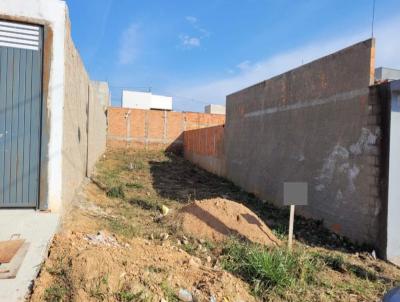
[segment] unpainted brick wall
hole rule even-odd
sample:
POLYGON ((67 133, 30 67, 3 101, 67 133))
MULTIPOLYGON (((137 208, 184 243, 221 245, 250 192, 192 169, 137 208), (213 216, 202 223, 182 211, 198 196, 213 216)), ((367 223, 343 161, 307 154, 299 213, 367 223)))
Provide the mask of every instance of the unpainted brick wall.
POLYGON ((225 124, 225 115, 187 112, 178 112, 121 108, 108 107, 108 124, 107 147, 112 148, 126 147, 131 148, 164 149, 180 152, 183 146, 183 131, 225 124))
POLYGON ((186 131, 184 133, 184 157, 188 160, 196 164, 206 170, 220 176, 225 176, 225 161, 224 138, 224 125, 186 131))
POLYGON ((224 156, 223 136, 224 132, 224 127, 223 125, 217 126, 205 128, 194 130, 184 131, 184 153, 194 153, 199 155, 210 156, 220 158, 224 156))

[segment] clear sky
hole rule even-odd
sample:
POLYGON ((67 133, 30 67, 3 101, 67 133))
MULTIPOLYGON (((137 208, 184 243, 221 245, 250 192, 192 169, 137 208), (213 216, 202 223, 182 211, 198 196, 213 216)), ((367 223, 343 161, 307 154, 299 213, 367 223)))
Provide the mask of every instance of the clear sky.
MULTIPOLYGON (((174 96, 174 110, 202 111, 205 103, 224 104, 226 95, 362 40, 371 37, 372 0, 185 0, 67 0, 72 26, 73 39, 92 79, 108 81, 111 87, 113 105, 120 105, 120 87, 128 87, 138 90, 150 89, 155 93, 174 96)), ((377 66, 386 66, 400 69, 400 0, 376 0, 375 33, 377 40, 377 66)))

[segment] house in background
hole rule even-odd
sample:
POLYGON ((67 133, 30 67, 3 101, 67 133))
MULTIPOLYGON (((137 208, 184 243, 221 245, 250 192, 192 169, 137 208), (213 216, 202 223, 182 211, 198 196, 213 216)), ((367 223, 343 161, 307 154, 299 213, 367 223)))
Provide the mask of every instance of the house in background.
POLYGON ((382 82, 383 81, 388 81, 399 80, 400 78, 400 70, 396 69, 383 67, 380 67, 375 69, 375 80, 378 81, 382 82))
POLYGON ((172 97, 165 96, 152 94, 151 92, 145 92, 135 91, 123 90, 122 95, 122 108, 139 109, 144 109, 148 110, 152 109, 157 110, 163 110, 172 111, 172 97))
POLYGON ((209 104, 204 107, 204 112, 210 114, 226 114, 226 110, 225 106, 216 104, 209 104))

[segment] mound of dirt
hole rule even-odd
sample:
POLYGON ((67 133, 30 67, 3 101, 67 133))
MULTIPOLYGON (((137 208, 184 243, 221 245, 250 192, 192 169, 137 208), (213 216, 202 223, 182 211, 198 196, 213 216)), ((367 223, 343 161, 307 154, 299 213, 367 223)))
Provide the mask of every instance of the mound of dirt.
POLYGON ((202 263, 200 259, 193 257, 184 251, 166 242, 163 246, 140 238, 132 238, 128 247, 104 245, 94 245, 87 241, 87 234, 76 232, 63 232, 55 236, 50 252, 50 256, 36 281, 30 302, 49 301, 149 301, 154 302, 165 301, 171 293, 178 294, 178 289, 187 289, 200 301, 210 301, 210 297, 214 296, 217 301, 243 301, 256 302, 255 298, 251 296, 249 286, 238 278, 220 269, 214 269, 207 263, 202 263))
POLYGON ((200 201, 196 201, 182 208, 178 214, 180 220, 184 231, 196 237, 207 239, 214 241, 224 241, 230 236, 235 235, 246 239, 250 241, 270 246, 275 246, 280 245, 280 242, 272 232, 260 218, 253 212, 242 204, 221 198, 217 198, 200 201))

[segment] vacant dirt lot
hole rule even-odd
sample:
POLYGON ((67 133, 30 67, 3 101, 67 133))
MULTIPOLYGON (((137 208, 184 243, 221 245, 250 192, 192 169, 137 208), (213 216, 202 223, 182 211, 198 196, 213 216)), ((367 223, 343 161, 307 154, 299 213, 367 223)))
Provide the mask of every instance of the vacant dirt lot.
MULTIPOLYGON (((189 293, 198 301, 378 301, 386 290, 400 283, 400 270, 385 262, 374 259, 367 247, 354 246, 345 239, 329 232, 321 226, 321 222, 297 218, 295 228, 296 241, 293 253, 286 252, 285 248, 288 213, 286 209, 281 210, 261 201, 225 180, 199 169, 177 156, 158 152, 130 151, 109 151, 99 163, 91 181, 86 184, 64 216, 62 231, 54 239, 49 255, 34 286, 30 301, 179 301, 178 296, 189 293), (185 216, 180 216, 183 207, 201 202, 207 199, 225 204, 232 200, 246 206, 252 218, 268 236, 276 236, 282 243, 281 247, 274 245, 267 247, 245 241, 246 235, 234 239, 235 232, 226 241, 206 239, 211 237, 197 234, 198 226, 186 234, 182 225, 185 216), (272 234, 264 227, 263 222, 272 229, 272 234), (263 223, 253 217, 254 212, 259 216, 263 223)), ((201 207, 202 212, 207 212, 207 207, 201 207)))

